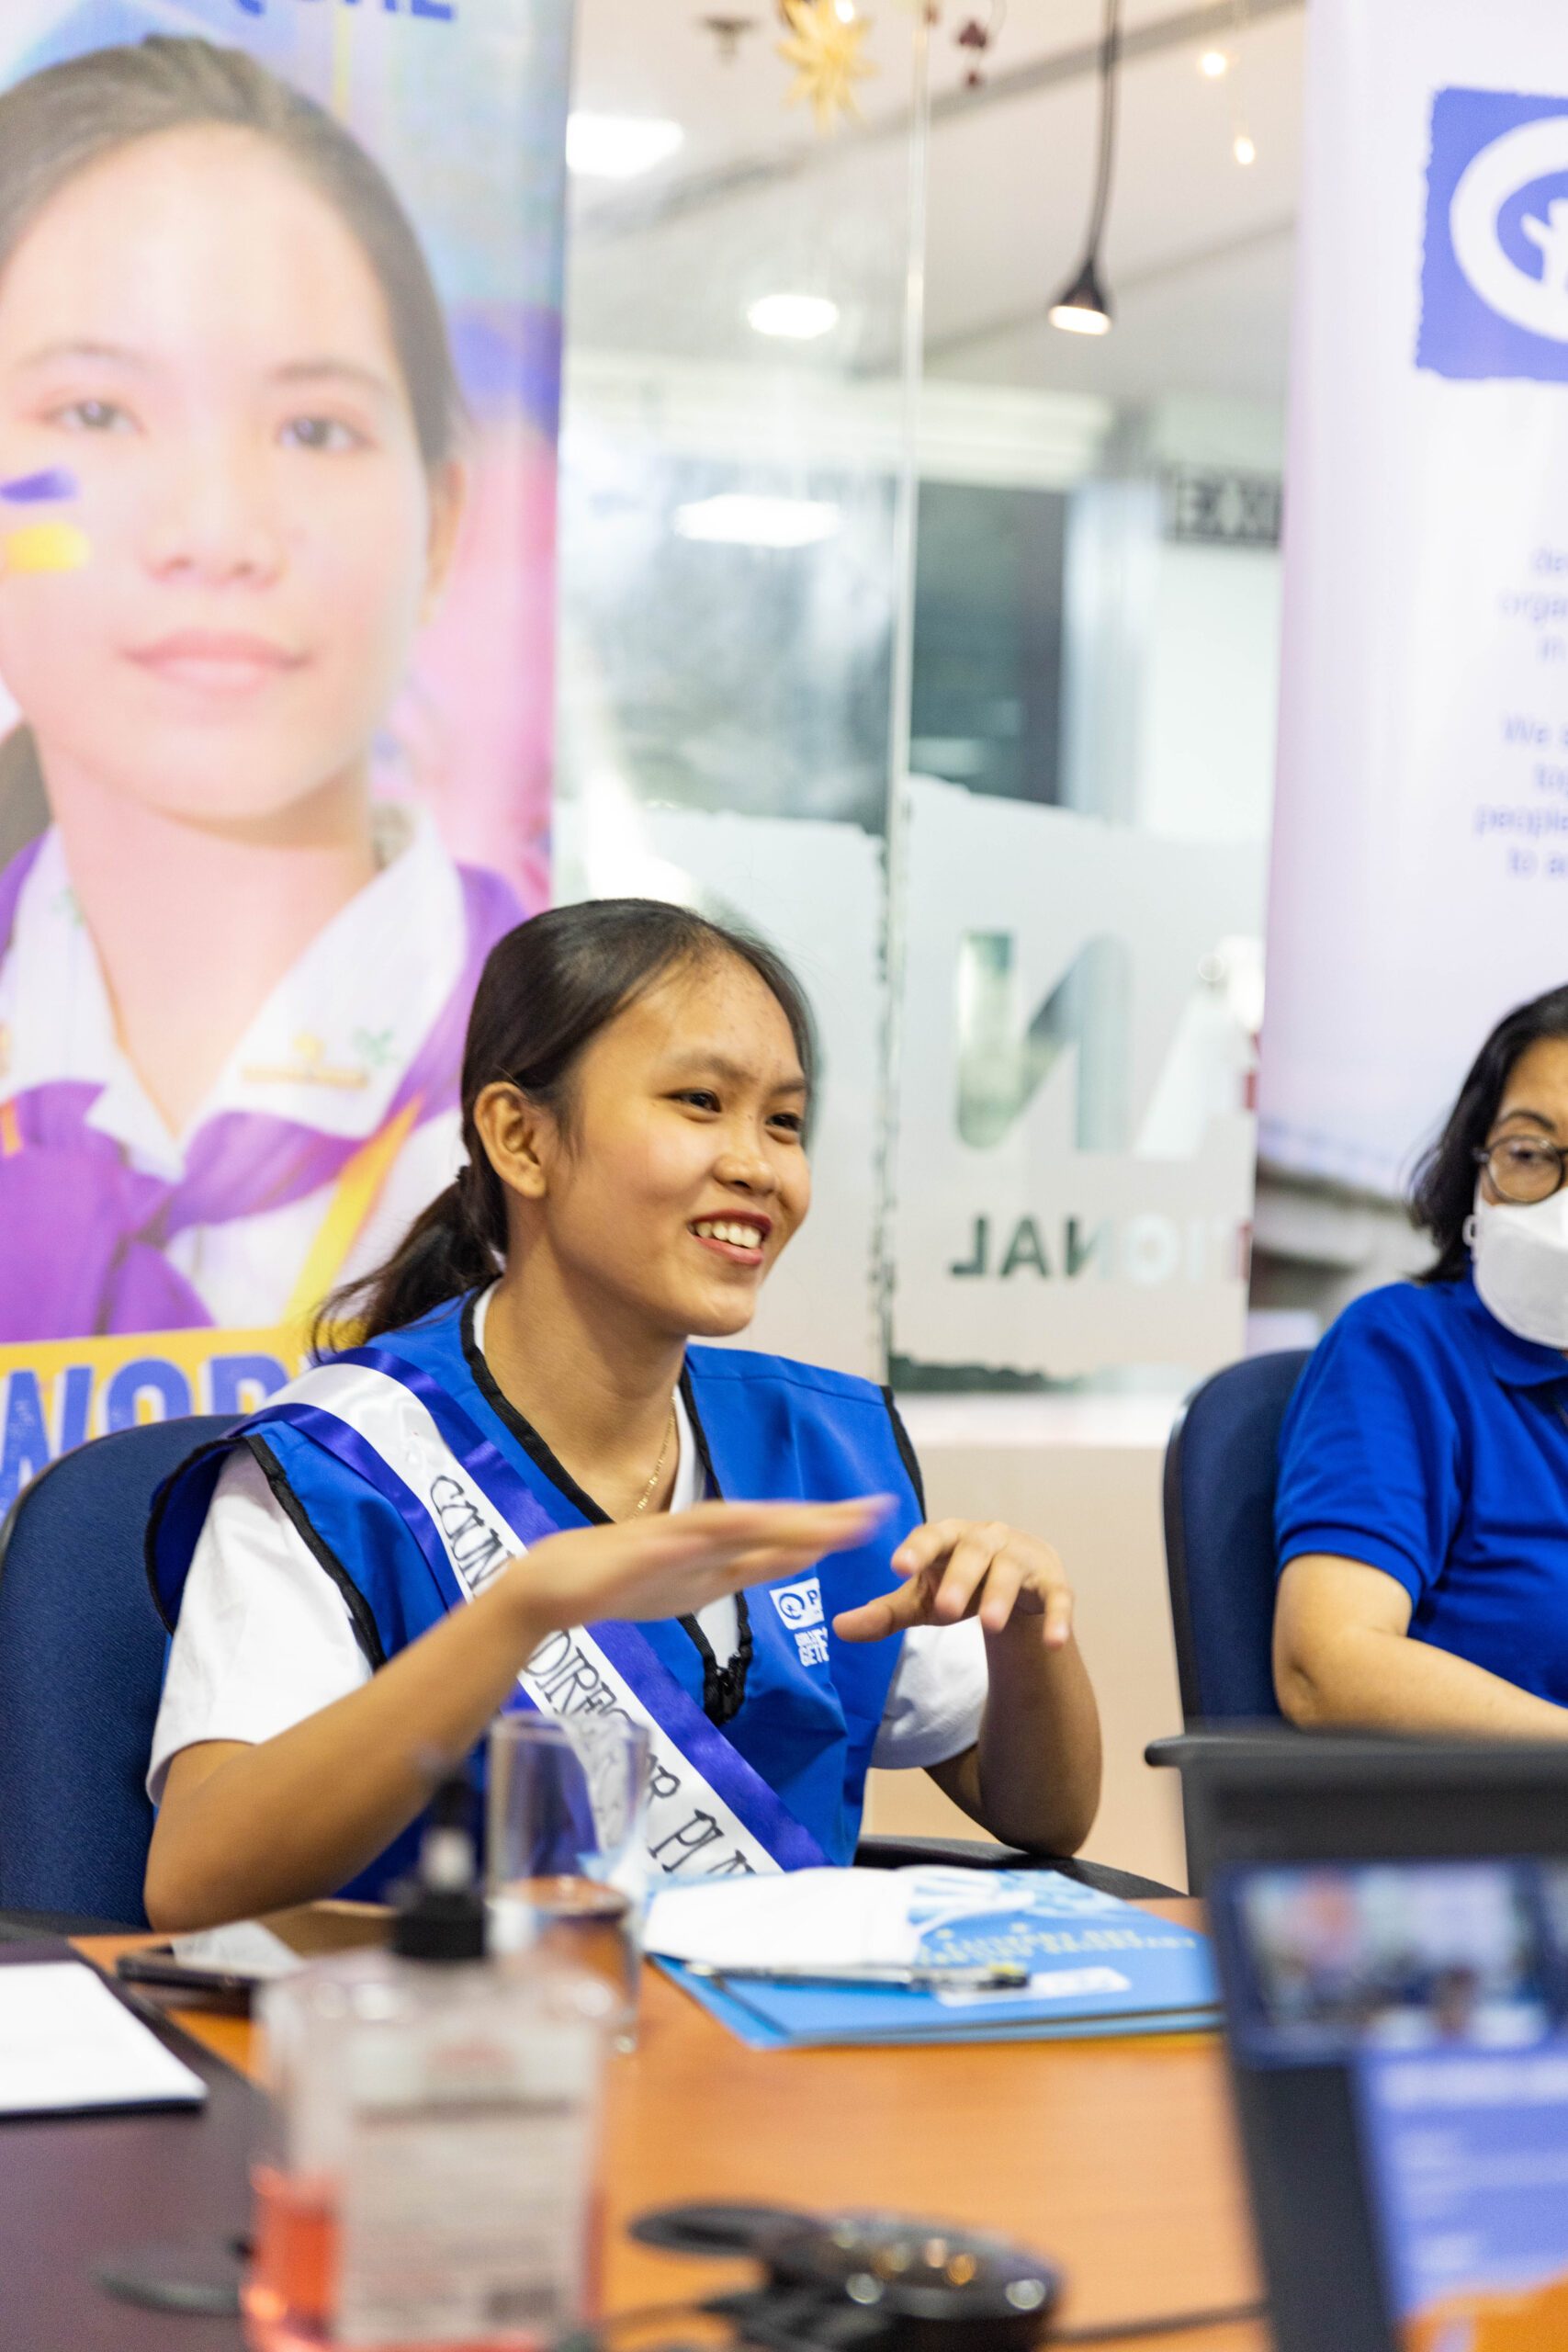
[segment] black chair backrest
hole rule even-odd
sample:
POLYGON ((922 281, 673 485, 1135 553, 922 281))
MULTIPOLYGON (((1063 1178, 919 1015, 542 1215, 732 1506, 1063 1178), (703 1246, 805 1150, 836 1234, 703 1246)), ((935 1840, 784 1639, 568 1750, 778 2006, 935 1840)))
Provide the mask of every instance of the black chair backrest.
POLYGON ((1279 1718, 1270 1666, 1275 1581, 1273 1520, 1279 1436, 1287 1408, 1310 1352, 1294 1351, 1251 1358, 1224 1368, 1201 1385, 1188 1400, 1167 1444, 1164 1482, 1164 1516, 1168 1572, 1184 1717, 1188 1729, 1225 1720, 1279 1718))
POLYGON ((143 1786, 163 1677, 165 1635, 150 1594, 142 1542, 152 1496, 164 1478, 189 1453, 234 1427, 233 1417, 206 1416, 148 1423, 104 1437, 59 1458, 23 1492, 0 1533, 0 1908, 66 1913, 144 1926, 141 1885, 153 1817, 143 1786))

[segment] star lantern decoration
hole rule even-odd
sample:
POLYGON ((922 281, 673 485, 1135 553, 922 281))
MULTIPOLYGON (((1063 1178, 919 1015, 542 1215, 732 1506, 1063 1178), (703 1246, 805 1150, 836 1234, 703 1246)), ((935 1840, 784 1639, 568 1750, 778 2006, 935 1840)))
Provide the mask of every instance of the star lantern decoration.
POLYGON ((857 14, 840 15, 838 0, 780 0, 781 13, 792 37, 778 45, 778 55, 795 70, 796 79, 789 94, 789 104, 809 101, 818 131, 831 131, 840 115, 859 116, 853 85, 877 70, 860 51, 869 27, 857 14))

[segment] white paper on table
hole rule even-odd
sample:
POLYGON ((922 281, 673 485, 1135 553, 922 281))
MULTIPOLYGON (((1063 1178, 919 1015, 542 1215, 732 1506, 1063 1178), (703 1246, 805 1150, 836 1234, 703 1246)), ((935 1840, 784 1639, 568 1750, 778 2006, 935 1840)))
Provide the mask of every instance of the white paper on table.
POLYGON ((988 1871, 928 1863, 893 1870, 818 1868, 764 1877, 733 1878, 667 1887, 653 1897, 645 1947, 659 1956, 703 1962, 720 1969, 781 1967, 794 1971, 908 1964, 920 1957, 923 1941, 937 1930, 959 1926, 967 1917, 1005 1913, 1017 1922, 1077 1920, 1124 1911, 1119 1899, 1051 1872, 988 1871))
MULTIPOLYGON (((666 1887, 651 1902, 645 1940, 647 1951, 662 1957, 730 1968, 833 1971, 863 1966, 903 1966, 931 1955, 926 1945, 973 1918, 982 1931, 1001 1914, 1008 1929, 1020 1932, 1115 1919, 1129 1911, 1121 1899, 1053 1871, 986 1871, 933 1863, 891 1870, 819 1868, 754 1878, 739 1877, 666 1887)), ((983 1946, 967 1958, 993 1957, 983 1946)))
POLYGON ((662 1957, 695 1961, 722 1969, 779 1966, 793 1970, 905 1963, 913 1957, 917 1939, 900 1872, 872 1870, 819 1868, 778 1874, 675 1885, 658 1892, 651 1904, 645 1939, 647 1950, 662 1957))
POLYGON ((258 1981, 269 1981, 298 1973, 306 1963, 305 1957, 294 1951, 273 1931, 254 1919, 175 1937, 171 1942, 172 1956, 183 1964, 231 1973, 258 1981))
POLYGON ((168 2051, 115 1996, 107 1985, 84 1962, 69 1961, 0 1966, 0 2115, 44 2114, 90 2109, 203 2103, 208 2094, 203 2079, 168 2051))

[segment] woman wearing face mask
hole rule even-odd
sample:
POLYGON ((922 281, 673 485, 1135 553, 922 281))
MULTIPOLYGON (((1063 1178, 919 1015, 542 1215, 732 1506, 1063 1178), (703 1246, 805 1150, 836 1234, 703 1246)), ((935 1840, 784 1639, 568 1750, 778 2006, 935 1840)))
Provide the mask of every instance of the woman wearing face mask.
POLYGON ((1411 1215, 1436 1242, 1437 1261, 1416 1283, 1393 1284, 1353 1301, 1317 1348, 1292 1401, 1282 1437, 1275 1524, 1280 1573, 1275 1627, 1275 1682, 1282 1710, 1297 1724, 1555 1738, 1568 1736, 1568 988, 1558 988, 1507 1014, 1483 1044, 1442 1133, 1417 1171, 1411 1215))
POLYGON ((405 1866, 432 1757, 467 1755, 506 1701, 559 1713, 615 1707, 649 1724, 655 1759, 648 1838, 654 1871, 708 1876, 851 1860, 868 1764, 917 1765, 1003 1840, 1057 1852, 1081 1843, 1095 1812, 1100 1759, 1094 1701, 1071 1634, 1072 1597, 1049 1546, 997 1522, 926 1521, 915 1463, 887 1393, 868 1382, 768 1356, 687 1344, 744 1330, 765 1277, 807 1211, 810 1020, 795 980, 772 953, 670 905, 608 899, 554 910, 512 931, 491 954, 473 1005, 461 1080, 468 1167, 350 1300, 370 1344, 304 1374, 226 1443, 188 1464, 164 1494, 150 1537, 157 1593, 175 1634, 149 1774, 160 1815, 147 1873, 148 1911, 160 1926, 200 1926, 343 1890, 378 1896, 405 1866))

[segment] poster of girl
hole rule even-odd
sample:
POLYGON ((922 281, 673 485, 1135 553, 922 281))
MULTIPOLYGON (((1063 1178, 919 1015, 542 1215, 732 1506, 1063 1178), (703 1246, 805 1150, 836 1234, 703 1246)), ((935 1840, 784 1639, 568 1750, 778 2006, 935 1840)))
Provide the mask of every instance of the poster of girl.
MULTIPOLYGON (((0 1341, 285 1322, 378 1254, 454 1170, 457 1065, 469 1001, 489 946, 543 898, 543 813, 510 810, 476 863, 460 798, 387 777, 389 738, 406 738, 410 669, 423 632, 493 630, 515 616, 473 590, 472 415, 422 243, 386 173, 340 121, 248 51, 202 37, 164 35, 85 49, 26 74, 0 95, 0 678, 16 713, 0 757, 0 1341)), ((543 704, 518 722, 547 729, 547 667, 516 651, 513 672, 543 704)), ((515 510, 488 524, 520 562, 528 537, 515 510)))

